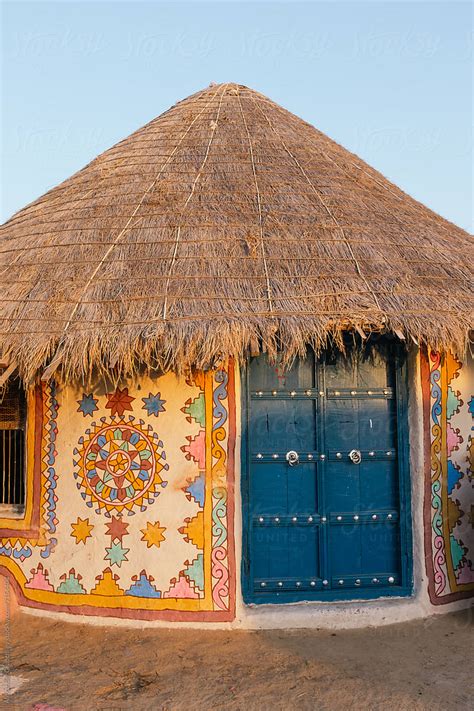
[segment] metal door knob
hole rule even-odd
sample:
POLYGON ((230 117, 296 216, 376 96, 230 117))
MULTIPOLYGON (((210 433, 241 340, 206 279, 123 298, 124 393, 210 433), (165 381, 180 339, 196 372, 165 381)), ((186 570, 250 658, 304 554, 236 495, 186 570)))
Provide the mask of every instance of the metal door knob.
POLYGON ((355 464, 359 464, 361 462, 362 458, 361 451, 357 449, 354 449, 350 451, 348 457, 349 455, 350 460, 355 464))
POLYGON ((297 452, 293 450, 289 450, 286 455, 286 459, 289 465, 292 466, 299 464, 299 456, 297 452))

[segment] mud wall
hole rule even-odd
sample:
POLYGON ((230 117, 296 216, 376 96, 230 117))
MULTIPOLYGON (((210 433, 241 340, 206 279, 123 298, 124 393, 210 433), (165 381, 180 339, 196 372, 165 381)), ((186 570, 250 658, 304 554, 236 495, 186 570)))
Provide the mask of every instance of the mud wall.
POLYGON ((220 621, 233 619, 236 591, 233 540, 233 491, 235 426, 234 371, 220 370, 194 376, 192 382, 169 374, 156 379, 143 378, 138 385, 123 382, 117 387, 99 383, 93 388, 61 387, 51 383, 30 393, 27 440, 27 504, 24 519, 0 519, 0 562, 22 605, 81 614, 146 619, 220 621))
POLYGON ((23 519, 0 519, 0 574, 6 575, 21 606, 117 620, 121 618, 213 626, 225 623, 242 627, 351 627, 407 620, 431 614, 441 604, 453 603, 447 609, 456 609, 474 595, 473 459, 474 447, 474 362, 428 352, 410 356, 410 453, 414 555, 414 595, 407 599, 285 605, 245 606, 241 598, 239 568, 241 557, 242 521, 240 506, 240 385, 238 369, 222 369, 185 380, 171 374, 113 386, 98 382, 95 388, 63 387, 51 383, 32 392, 29 397, 27 503, 23 519))

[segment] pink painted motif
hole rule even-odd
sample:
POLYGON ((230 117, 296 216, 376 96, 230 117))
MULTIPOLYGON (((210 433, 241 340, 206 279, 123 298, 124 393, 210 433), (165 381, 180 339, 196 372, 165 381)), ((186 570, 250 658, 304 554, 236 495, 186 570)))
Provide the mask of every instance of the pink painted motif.
POLYGON ((212 561, 213 565, 212 570, 213 577, 217 578, 217 581, 214 586, 212 591, 213 601, 217 607, 224 610, 227 609, 228 587, 228 582, 229 574, 227 566, 223 564, 227 557, 227 550, 222 546, 215 548, 212 552, 212 561))
POLYGON ((181 450, 186 453, 186 459, 190 460, 191 458, 198 463, 199 469, 205 469, 206 460, 205 457, 205 431, 202 429, 196 437, 187 436, 186 439, 188 440, 189 444, 181 446, 181 450))
POLYGON ((446 434, 447 444, 447 457, 449 458, 454 450, 458 449, 463 440, 459 433, 459 429, 454 429, 448 421, 447 426, 446 434))
POLYGON ((438 595, 442 594, 446 586, 446 576, 443 568, 446 562, 444 546, 444 538, 441 536, 437 536, 434 540, 434 547, 436 551, 433 561, 434 565, 434 579, 436 594, 438 595))
POLYGON ((54 589, 48 578, 48 571, 45 569, 43 569, 43 565, 39 562, 37 569, 31 569, 32 576, 28 582, 25 585, 26 588, 41 590, 49 592, 54 592, 54 589))
POLYGON ((163 598, 178 598, 199 599, 199 594, 194 589, 187 577, 181 574, 178 580, 172 578, 171 585, 168 591, 163 594, 163 598))

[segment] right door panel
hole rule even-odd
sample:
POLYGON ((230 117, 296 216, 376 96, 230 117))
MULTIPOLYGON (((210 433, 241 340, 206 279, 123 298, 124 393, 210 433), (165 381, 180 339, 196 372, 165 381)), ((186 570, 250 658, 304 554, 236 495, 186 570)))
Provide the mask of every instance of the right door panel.
POLYGON ((374 350, 369 357, 342 357, 328 359, 324 365, 325 397, 324 437, 327 460, 324 470, 324 507, 328 522, 328 576, 332 588, 341 589, 401 585, 401 556, 399 526, 399 492, 397 450, 397 418, 395 378, 391 361, 374 350))

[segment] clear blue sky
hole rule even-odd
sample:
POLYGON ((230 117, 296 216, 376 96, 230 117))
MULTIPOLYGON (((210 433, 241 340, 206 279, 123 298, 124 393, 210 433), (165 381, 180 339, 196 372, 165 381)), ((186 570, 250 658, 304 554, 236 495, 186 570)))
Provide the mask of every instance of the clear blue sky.
POLYGON ((2 4, 2 221, 177 101, 212 82, 233 81, 256 88, 314 125, 373 165, 407 192, 465 229, 472 230, 472 4, 465 2, 293 2, 231 3, 87 2, 14 2, 2 4))

